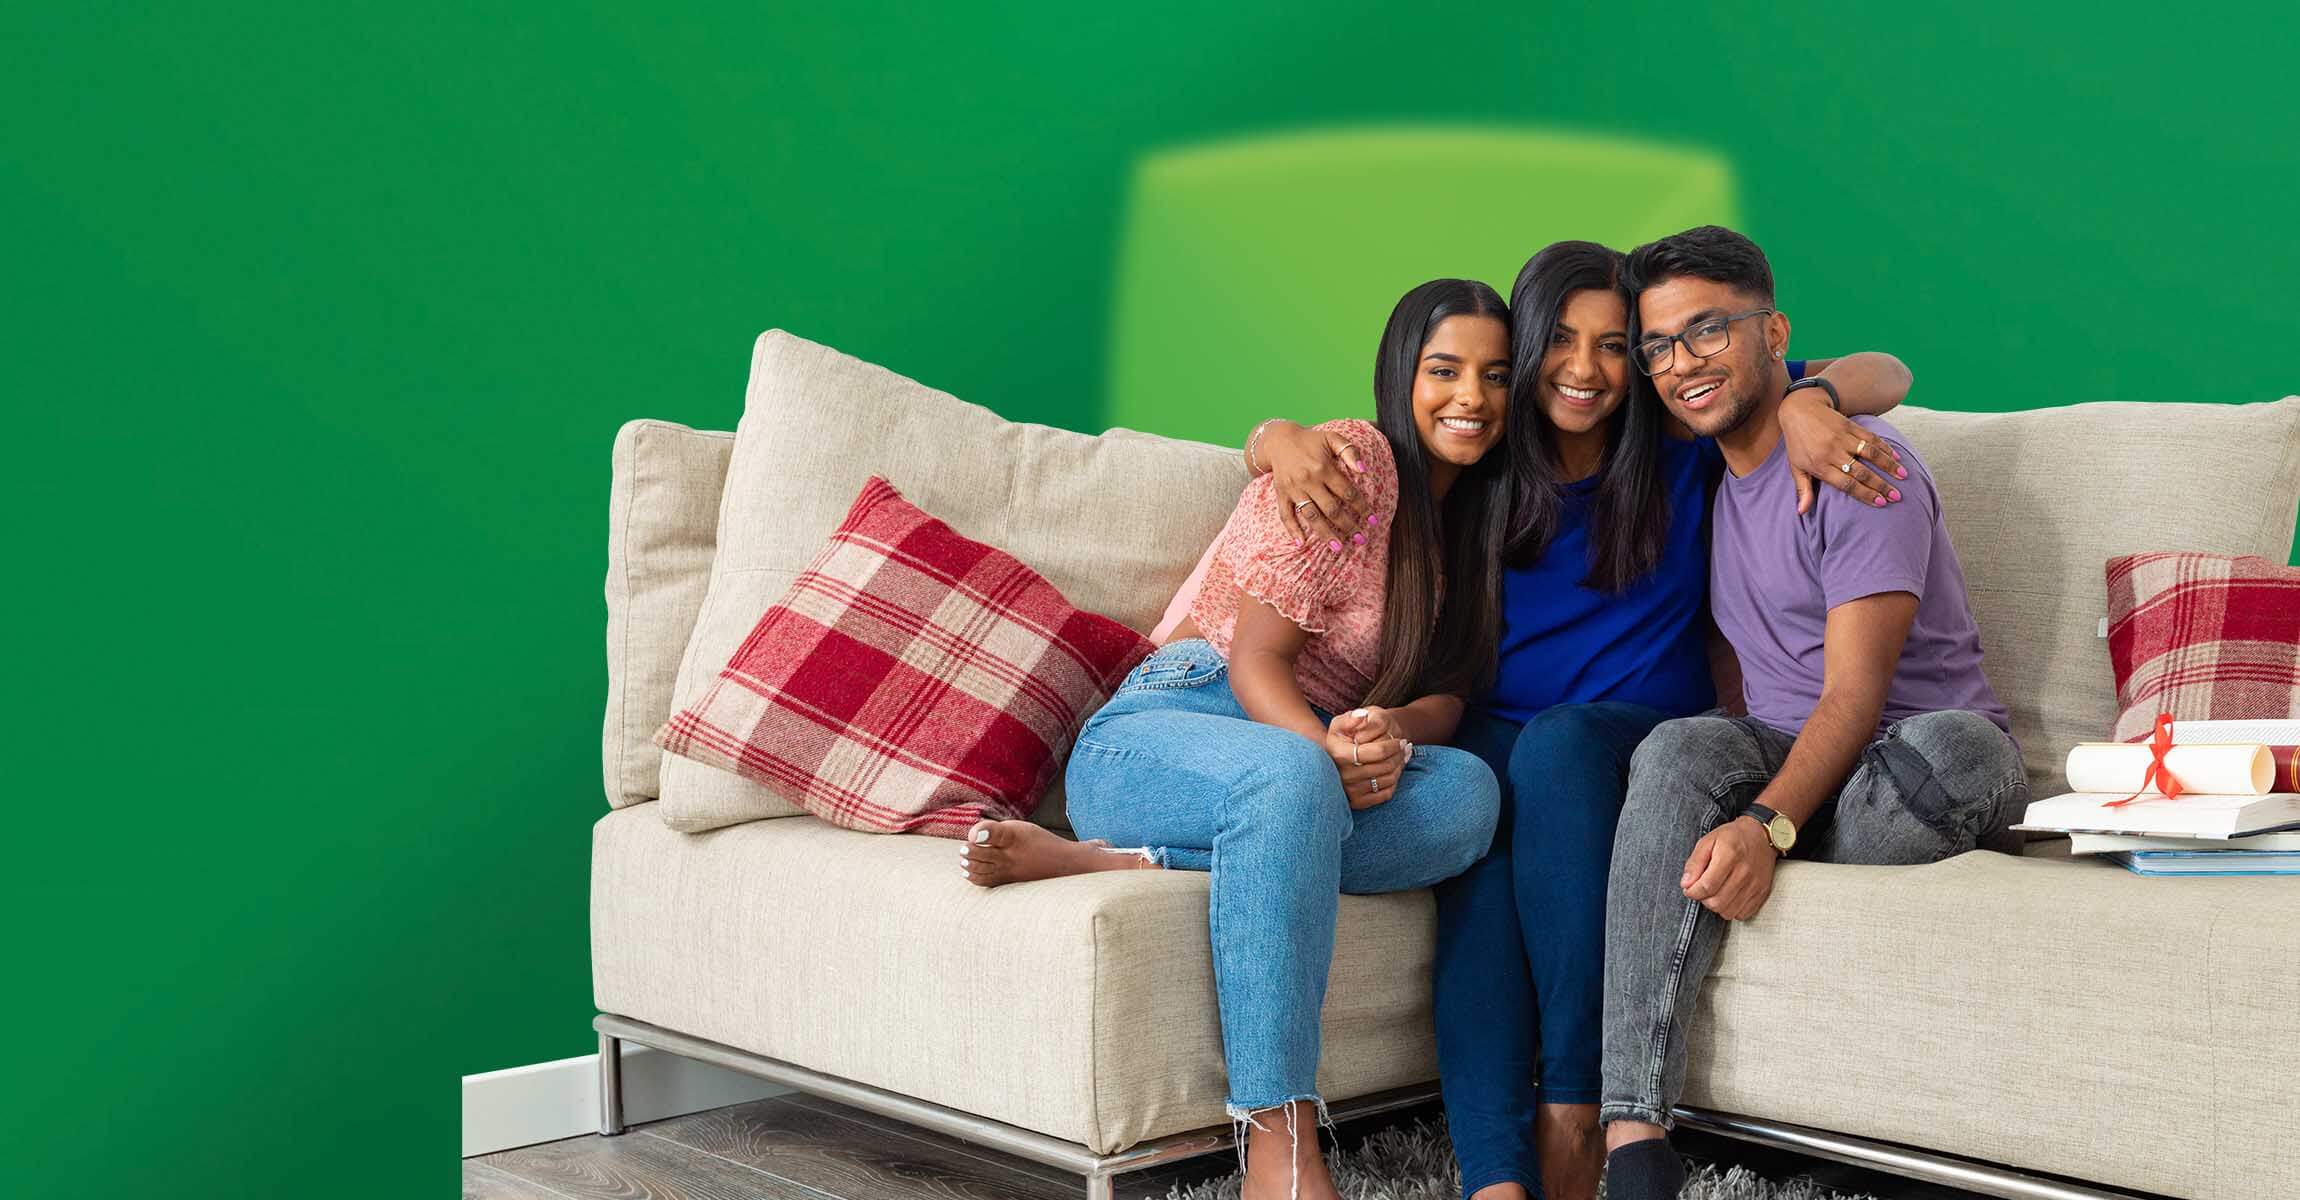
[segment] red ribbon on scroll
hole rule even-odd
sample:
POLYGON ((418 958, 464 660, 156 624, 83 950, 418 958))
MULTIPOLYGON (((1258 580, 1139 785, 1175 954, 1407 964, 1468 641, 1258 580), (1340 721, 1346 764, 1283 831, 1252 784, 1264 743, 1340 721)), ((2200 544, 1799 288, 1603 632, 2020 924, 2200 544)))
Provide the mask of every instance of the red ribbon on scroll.
POLYGON ((2176 799, 2183 792, 2180 784, 2166 766, 2166 755, 2173 745, 2172 736, 2173 715, 2168 712, 2159 712, 2150 742, 2152 761, 2143 779, 2140 791, 2121 800, 2109 802, 2103 807, 2119 807, 2135 801, 2151 788, 2161 792, 2166 799, 2176 799))

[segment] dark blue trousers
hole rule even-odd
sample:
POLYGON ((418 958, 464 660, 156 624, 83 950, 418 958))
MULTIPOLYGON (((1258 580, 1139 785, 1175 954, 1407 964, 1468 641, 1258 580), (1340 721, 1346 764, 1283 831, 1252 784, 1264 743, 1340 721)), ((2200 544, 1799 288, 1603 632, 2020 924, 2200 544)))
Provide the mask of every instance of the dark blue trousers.
POLYGON ((1596 1104, 1600 1100, 1605 928, 1608 871, 1633 750, 1669 714, 1634 704, 1606 702, 1554 706, 1523 725, 1473 709, 1453 743, 1484 758, 1501 783, 1502 809, 1492 849, 1467 872, 1437 887, 1438 920, 1434 994, 1436 1034, 1446 1114, 1467 1195, 1494 1183, 1514 1181, 1541 1196, 1533 1122, 1537 1104, 1596 1104))

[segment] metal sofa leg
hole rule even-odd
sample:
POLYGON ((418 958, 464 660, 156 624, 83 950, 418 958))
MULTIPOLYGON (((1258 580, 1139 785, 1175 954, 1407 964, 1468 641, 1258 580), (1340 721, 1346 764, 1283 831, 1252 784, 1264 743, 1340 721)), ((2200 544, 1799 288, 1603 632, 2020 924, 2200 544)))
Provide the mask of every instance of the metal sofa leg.
POLYGON ((599 1037, 598 1072, 598 1087, 600 1103, 599 1134, 610 1137, 625 1133, 620 1063, 621 1039, 602 1033, 599 1037))
POLYGON ((1115 1200, 1114 1176, 1104 1173, 1094 1173, 1086 1176, 1086 1200, 1115 1200))

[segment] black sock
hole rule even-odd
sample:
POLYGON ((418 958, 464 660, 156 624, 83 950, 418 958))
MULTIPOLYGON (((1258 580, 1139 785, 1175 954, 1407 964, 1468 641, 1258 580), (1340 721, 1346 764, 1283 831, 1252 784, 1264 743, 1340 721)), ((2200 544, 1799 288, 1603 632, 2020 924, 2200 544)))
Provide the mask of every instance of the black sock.
POLYGON ((1685 1183, 1684 1166, 1664 1137, 1628 1143, 1608 1153, 1606 1165, 1606 1194, 1609 1200, 1676 1200, 1685 1183))

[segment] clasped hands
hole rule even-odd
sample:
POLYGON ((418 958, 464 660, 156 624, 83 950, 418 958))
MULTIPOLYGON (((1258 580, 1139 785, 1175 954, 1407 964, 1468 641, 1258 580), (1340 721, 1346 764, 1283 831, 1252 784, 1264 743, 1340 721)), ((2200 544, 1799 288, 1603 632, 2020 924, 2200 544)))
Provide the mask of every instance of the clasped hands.
POLYGON ((1404 766, 1411 756, 1411 742, 1405 738, 1395 716, 1388 710, 1372 706, 1348 711, 1334 718, 1323 737, 1323 748, 1338 768, 1350 807, 1361 811, 1388 801, 1395 793, 1404 766))

